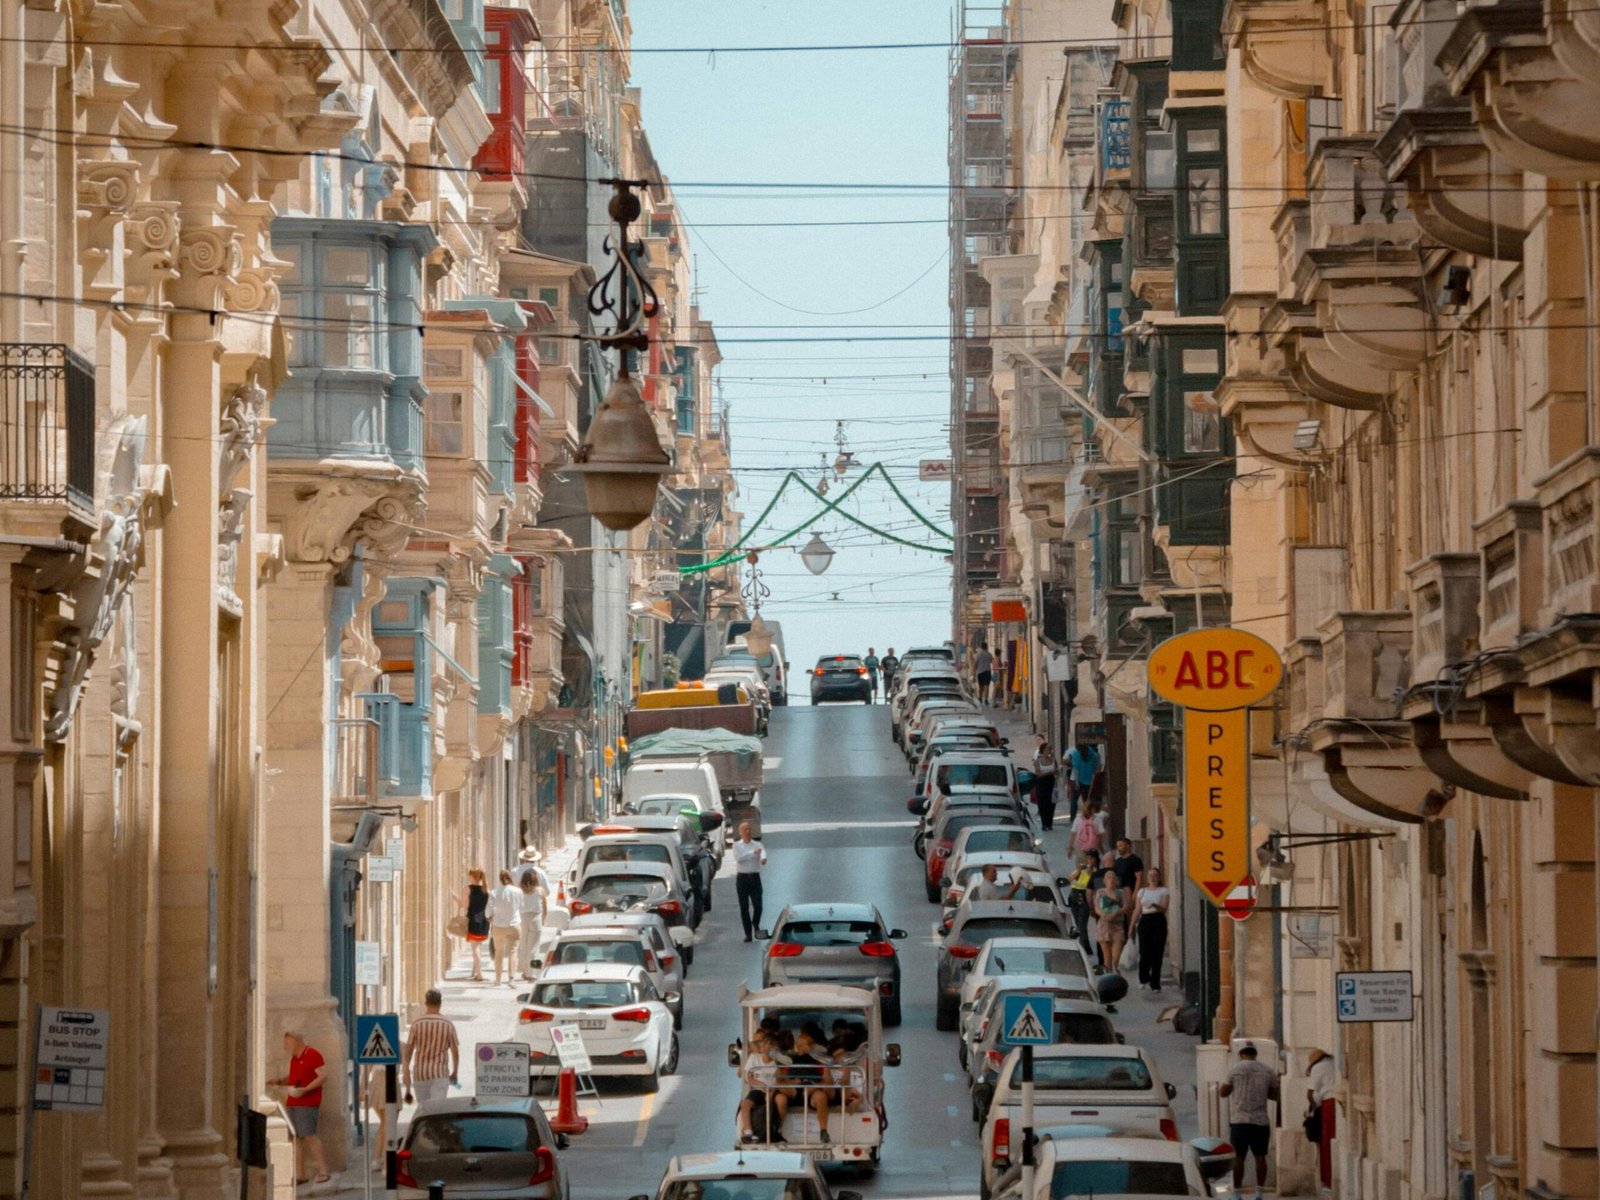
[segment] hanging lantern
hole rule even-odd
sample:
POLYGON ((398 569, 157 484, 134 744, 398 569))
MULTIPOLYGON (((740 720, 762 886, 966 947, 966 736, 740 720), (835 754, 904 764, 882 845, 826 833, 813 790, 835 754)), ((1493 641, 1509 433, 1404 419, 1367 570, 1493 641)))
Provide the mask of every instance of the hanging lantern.
POLYGON ((744 636, 746 648, 758 659, 762 659, 771 653, 773 645, 773 634, 758 613, 752 621, 750 627, 744 636))
POLYGON ((800 554, 803 563, 812 574, 819 575, 826 572, 836 552, 815 532, 809 542, 801 549, 800 554))
POLYGON ((662 449, 652 420, 639 391, 624 364, 595 415, 574 464, 565 469, 582 477, 590 510, 606 529, 621 531, 631 529, 650 518, 659 483, 671 470, 670 456, 662 449))

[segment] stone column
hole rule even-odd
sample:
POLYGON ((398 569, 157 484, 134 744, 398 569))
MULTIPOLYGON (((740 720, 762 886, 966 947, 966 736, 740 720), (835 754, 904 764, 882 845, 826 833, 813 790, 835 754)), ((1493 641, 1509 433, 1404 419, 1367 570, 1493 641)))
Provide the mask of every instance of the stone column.
POLYGON ((282 1033, 294 1029, 322 1054, 330 1068, 324 1095, 322 1137, 331 1165, 337 1169, 347 1156, 343 1065, 349 1040, 329 988, 329 899, 328 720, 331 710, 330 627, 334 565, 324 562, 290 562, 265 594, 269 618, 264 695, 266 726, 265 844, 263 851, 265 918, 266 1059, 269 1077, 283 1073, 282 1033))

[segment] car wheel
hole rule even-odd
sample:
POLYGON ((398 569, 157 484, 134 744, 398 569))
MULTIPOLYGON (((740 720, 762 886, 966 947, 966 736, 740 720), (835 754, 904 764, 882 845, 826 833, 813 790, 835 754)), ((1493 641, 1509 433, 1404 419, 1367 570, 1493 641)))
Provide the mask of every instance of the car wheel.
POLYGON ((882 1024, 886 1027, 899 1026, 902 1022, 902 1005, 899 996, 895 996, 891 998, 885 999, 882 1004, 882 1024))
POLYGON ((940 899, 940 890, 937 884, 930 884, 925 882, 925 891, 927 900, 931 903, 937 903, 940 899))
POLYGON ((959 1064, 964 1071, 967 1067, 968 1055, 966 1042, 963 1037, 959 1044, 958 1051, 958 1060, 959 1064))
POLYGON ((979 1192, 980 1200, 991 1200, 991 1190, 987 1176, 980 1170, 980 1188, 979 1192))
POLYGON ((681 1030, 683 1026, 683 1009, 681 1004, 673 1013, 673 1025, 675 1030, 681 1030))
POLYGON ((679 1058, 679 1039, 674 1035, 671 1039, 668 1059, 660 1068, 659 1074, 666 1075, 673 1075, 677 1073, 679 1058))
POLYGON ((936 1029, 943 1031, 952 1031, 956 1029, 959 1010, 959 996, 953 997, 947 997, 942 995, 937 999, 936 1014, 936 1029))
POLYGON ((692 943, 682 948, 682 955, 684 966, 687 967, 693 964, 694 958, 694 947, 692 943))

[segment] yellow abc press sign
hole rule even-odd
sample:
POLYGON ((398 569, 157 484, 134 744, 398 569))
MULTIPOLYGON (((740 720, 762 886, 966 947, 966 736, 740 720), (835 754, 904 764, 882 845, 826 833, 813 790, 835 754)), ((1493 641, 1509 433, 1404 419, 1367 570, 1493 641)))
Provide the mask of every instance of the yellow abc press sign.
POLYGON ((1186 866, 1189 875, 1213 904, 1221 907, 1229 893, 1251 873, 1249 834, 1249 705, 1265 700, 1283 679, 1283 664, 1276 650, 1260 638, 1236 629, 1218 628, 1192 631, 1167 640, 1152 652, 1147 663, 1148 684, 1157 695, 1183 708, 1184 801, 1186 866))

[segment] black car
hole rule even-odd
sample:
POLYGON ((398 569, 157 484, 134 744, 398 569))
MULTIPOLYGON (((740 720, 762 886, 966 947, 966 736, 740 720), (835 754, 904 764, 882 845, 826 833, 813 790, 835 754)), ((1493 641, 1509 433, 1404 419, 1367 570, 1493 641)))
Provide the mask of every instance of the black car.
POLYGON ((858 655, 836 655, 820 657, 811 675, 811 700, 814 705, 827 700, 857 700, 870 704, 873 699, 872 680, 858 655))

